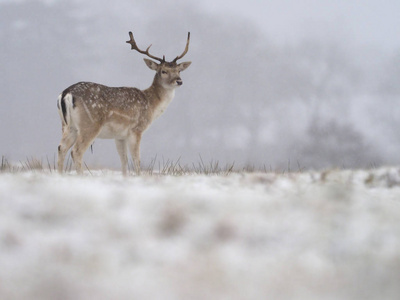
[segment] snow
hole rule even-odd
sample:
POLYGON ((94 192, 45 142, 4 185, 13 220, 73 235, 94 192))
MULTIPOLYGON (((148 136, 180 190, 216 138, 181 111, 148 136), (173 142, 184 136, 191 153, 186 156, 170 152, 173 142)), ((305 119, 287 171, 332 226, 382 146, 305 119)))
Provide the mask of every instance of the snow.
POLYGON ((398 299, 400 291, 400 168, 389 167, 372 170, 333 170, 321 172, 279 173, 232 173, 226 176, 203 175, 122 177, 120 173, 105 170, 86 173, 83 177, 72 174, 63 175, 42 171, 0 173, 0 299, 211 299, 398 299))

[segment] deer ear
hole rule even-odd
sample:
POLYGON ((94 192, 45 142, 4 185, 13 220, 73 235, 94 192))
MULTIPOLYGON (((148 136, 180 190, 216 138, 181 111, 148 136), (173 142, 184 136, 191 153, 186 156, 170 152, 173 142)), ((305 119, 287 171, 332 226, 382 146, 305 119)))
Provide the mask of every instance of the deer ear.
POLYGON ((178 66, 179 71, 182 71, 186 69, 190 66, 191 62, 182 62, 184 63, 180 63, 178 66))
POLYGON ((159 65, 153 61, 146 58, 144 58, 144 60, 146 64, 151 70, 155 70, 156 71, 159 65))

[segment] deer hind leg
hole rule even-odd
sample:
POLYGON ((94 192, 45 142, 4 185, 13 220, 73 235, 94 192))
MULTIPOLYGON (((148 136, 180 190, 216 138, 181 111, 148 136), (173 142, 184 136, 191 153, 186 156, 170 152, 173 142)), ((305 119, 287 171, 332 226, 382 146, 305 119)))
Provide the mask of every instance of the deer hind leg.
POLYGON ((73 146, 71 153, 72 158, 75 164, 75 167, 78 174, 83 174, 82 163, 83 156, 86 151, 93 142, 98 134, 100 129, 96 129, 96 130, 84 132, 85 133, 79 132, 78 132, 76 141, 74 145, 73 146))
POLYGON ((137 132, 133 132, 130 136, 128 140, 130 152, 134 163, 135 170, 137 175, 140 175, 141 171, 140 166, 140 149, 141 133, 137 132))
POLYGON ((127 145, 126 140, 118 140, 116 139, 115 141, 117 150, 120 157, 122 168, 122 172, 125 177, 127 174, 127 166, 128 162, 127 151, 127 145))
POLYGON ((75 142, 77 138, 77 135, 76 130, 70 129, 67 125, 63 125, 62 130, 63 133, 61 141, 59 146, 58 147, 58 172, 61 173, 63 172, 64 163, 65 157, 68 151, 72 146, 75 142))

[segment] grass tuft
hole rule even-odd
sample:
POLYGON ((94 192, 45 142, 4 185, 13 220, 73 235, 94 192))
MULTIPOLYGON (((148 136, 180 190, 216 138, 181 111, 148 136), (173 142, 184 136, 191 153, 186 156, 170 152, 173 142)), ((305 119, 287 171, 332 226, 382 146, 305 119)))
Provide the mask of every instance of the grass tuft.
POLYGON ((8 161, 5 156, 2 156, 0 170, 2 172, 7 172, 11 171, 12 167, 8 161))

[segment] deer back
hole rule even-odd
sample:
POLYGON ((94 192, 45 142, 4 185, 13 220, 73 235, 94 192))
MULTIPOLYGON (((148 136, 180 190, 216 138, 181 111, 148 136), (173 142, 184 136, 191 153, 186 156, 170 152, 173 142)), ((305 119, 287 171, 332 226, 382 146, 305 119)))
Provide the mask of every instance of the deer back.
MULTIPOLYGON (((123 129, 142 131, 146 129, 151 121, 152 112, 149 108, 150 104, 144 92, 136 88, 120 87, 111 87, 89 82, 80 82, 69 87, 62 93, 61 100, 61 107, 65 122, 71 119, 69 126, 78 130, 85 130, 85 128, 92 128, 97 129, 106 126, 110 126, 109 130, 105 130, 103 134, 105 138, 116 138, 111 132, 115 131, 115 135, 124 135, 123 129), (65 98, 68 94, 72 99, 72 110, 66 110, 65 98), (71 116, 67 117, 69 111, 71 112, 71 116), (117 134, 118 130, 123 132, 117 134), (113 126, 116 130, 111 130, 113 126)), ((99 137, 102 137, 100 133, 99 137)))

